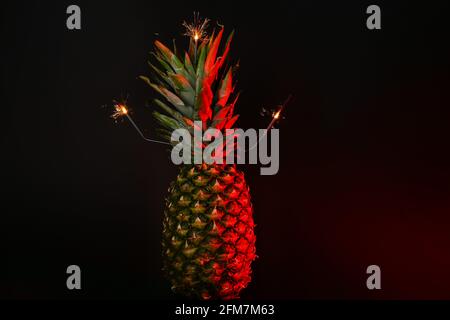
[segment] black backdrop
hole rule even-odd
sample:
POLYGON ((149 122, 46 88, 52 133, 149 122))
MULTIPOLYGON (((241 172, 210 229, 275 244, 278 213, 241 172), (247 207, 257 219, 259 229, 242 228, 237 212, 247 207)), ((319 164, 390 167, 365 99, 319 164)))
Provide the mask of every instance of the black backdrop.
POLYGON ((100 107, 127 93, 137 122, 151 135, 155 126, 148 101, 154 96, 135 76, 148 73, 146 62, 154 38, 169 42, 175 37, 183 44, 181 21, 190 18, 194 10, 237 31, 231 55, 241 63, 237 85, 243 92, 237 107, 242 128, 266 126, 267 122, 258 115, 260 108, 281 102, 290 92, 295 96, 281 125, 281 169, 277 176, 260 176, 258 166, 244 166, 254 201, 259 259, 254 263, 254 279, 242 297, 253 299, 356 298, 394 299, 423 298, 450 298, 449 166, 449 36, 446 30, 448 12, 442 2, 415 4, 404 1, 375 1, 382 9, 382 30, 370 31, 365 27, 365 8, 373 2, 303 1, 258 3, 145 1, 73 1, 82 9, 82 31, 68 31, 65 26, 67 1, 10 2, 2 5, 2 111, 1 140, 2 222, 7 238, 2 244, 2 264, 8 268, 0 289, 3 298, 127 298, 174 299, 161 273, 160 238, 163 199, 176 171, 163 147, 142 141, 128 123, 114 124, 109 117, 111 110, 100 107), (370 291, 365 287, 366 266, 377 263, 382 269, 382 290, 370 291), (82 270, 82 291, 70 291, 65 288, 67 265, 78 264, 82 270))

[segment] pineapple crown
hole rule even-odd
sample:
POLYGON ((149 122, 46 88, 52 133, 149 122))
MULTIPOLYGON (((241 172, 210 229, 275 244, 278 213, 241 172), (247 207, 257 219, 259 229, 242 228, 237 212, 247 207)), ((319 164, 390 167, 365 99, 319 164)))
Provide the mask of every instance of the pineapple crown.
POLYGON ((153 115, 161 126, 158 131, 161 137, 170 142, 173 130, 181 128, 188 129, 193 135, 194 127, 194 121, 201 121, 203 129, 214 128, 221 130, 232 128, 239 116, 234 114, 234 107, 239 95, 238 94, 231 98, 234 89, 232 80, 233 74, 233 67, 225 63, 230 47, 234 31, 229 36, 220 55, 219 49, 224 31, 223 26, 216 36, 213 31, 211 36, 207 38, 204 29, 204 23, 199 30, 194 27, 190 30, 191 34, 188 52, 184 52, 183 57, 178 54, 175 44, 173 51, 156 39, 155 44, 155 49, 152 53, 154 61, 149 61, 149 65, 152 70, 152 77, 140 76, 147 84, 163 97, 163 102, 159 99, 154 99, 155 104, 161 108, 164 114, 154 110, 153 115))

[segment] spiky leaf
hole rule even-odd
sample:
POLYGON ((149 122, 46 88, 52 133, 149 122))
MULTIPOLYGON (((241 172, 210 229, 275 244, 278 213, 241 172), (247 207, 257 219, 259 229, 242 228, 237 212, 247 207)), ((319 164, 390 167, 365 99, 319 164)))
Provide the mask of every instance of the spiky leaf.
POLYGON ((230 68, 220 85, 218 92, 218 100, 216 104, 216 105, 221 106, 225 106, 232 91, 232 69, 230 68))

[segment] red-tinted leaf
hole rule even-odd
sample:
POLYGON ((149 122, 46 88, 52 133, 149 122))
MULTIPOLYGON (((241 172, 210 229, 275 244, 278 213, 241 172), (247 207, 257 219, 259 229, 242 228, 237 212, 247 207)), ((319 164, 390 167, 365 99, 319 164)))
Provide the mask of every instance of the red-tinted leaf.
POLYGON ((226 125, 223 127, 226 129, 230 129, 232 126, 233 128, 233 126, 237 120, 239 116, 240 115, 235 115, 234 117, 227 121, 226 125))
POLYGON ((214 65, 216 61, 217 52, 219 47, 223 32, 223 27, 217 36, 214 40, 210 48, 206 59, 204 69, 205 67, 205 73, 207 74, 211 72, 214 65))
POLYGON ((223 107, 225 106, 232 91, 232 69, 230 68, 225 77, 222 81, 220 87, 218 91, 218 98, 217 105, 223 107))
POLYGON ((218 68, 219 70, 222 66, 229 52, 230 47, 232 39, 234 35, 234 31, 232 31, 232 32, 229 36, 226 43, 226 46, 222 55, 218 60, 217 64, 218 64, 217 70, 218 68))
POLYGON ((229 114, 229 115, 233 115, 234 111, 234 108, 237 101, 240 95, 240 93, 238 93, 234 99, 233 102, 228 105, 231 107, 229 114))
POLYGON ((204 83, 199 97, 198 97, 200 105, 198 113, 199 117, 204 123, 211 118, 212 114, 211 105, 213 97, 213 95, 209 84, 204 83))
POLYGON ((228 107, 221 108, 219 112, 216 113, 213 119, 212 127, 214 127, 218 129, 218 130, 222 130, 229 118, 227 116, 232 107, 233 106, 226 106, 228 107))

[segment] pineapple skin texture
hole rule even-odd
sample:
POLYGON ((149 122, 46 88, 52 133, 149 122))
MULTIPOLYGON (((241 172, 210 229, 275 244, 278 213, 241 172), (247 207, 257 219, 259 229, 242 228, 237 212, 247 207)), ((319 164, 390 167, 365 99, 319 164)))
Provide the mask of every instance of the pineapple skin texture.
POLYGON ((202 164, 200 165, 183 165, 176 179, 171 184, 165 206, 162 238, 163 260, 163 270, 166 276, 171 283, 173 291, 188 297, 205 300, 210 299, 221 299, 226 300, 239 298, 239 293, 247 286, 251 279, 251 263, 256 258, 253 213, 249 190, 242 171, 237 170, 235 165, 202 164))

